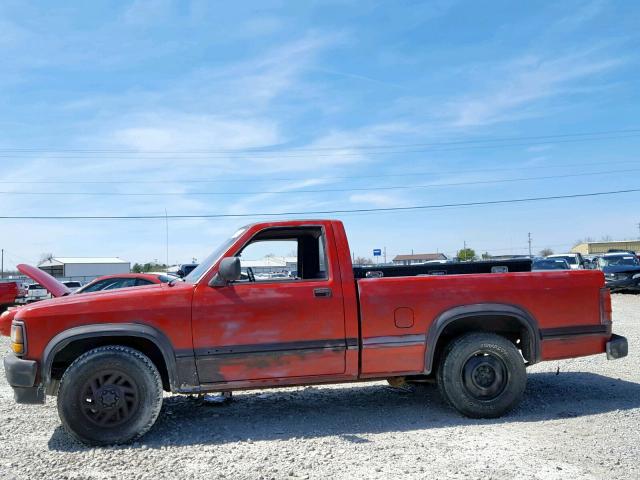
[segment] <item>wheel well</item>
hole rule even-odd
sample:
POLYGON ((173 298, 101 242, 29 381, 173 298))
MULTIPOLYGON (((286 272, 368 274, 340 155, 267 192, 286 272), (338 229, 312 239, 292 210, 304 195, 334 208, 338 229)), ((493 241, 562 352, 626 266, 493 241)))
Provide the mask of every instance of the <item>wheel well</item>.
POLYGON ((146 338, 131 336, 97 336, 95 337, 78 339, 71 342, 55 354, 52 364, 50 377, 52 382, 58 383, 64 373, 74 360, 86 352, 95 348, 107 345, 120 345, 129 347, 137 350, 146 355, 154 364, 160 373, 164 391, 170 391, 170 384, 167 366, 165 360, 159 347, 152 341, 146 338))
POLYGON ((519 318, 506 314, 493 314, 491 315, 471 315, 459 318, 447 324, 438 337, 435 345, 431 371, 435 370, 448 344, 454 339, 465 333, 476 332, 485 332, 498 334, 510 340, 521 352, 527 363, 532 364, 536 362, 535 343, 531 330, 519 318))

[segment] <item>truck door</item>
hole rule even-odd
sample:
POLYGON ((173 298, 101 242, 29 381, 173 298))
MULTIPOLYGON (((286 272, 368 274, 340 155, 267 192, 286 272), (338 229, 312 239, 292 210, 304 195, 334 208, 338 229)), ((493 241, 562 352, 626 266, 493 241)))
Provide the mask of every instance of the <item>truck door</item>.
POLYGON ((217 288, 199 284, 194 295, 192 319, 194 346, 200 383, 208 383, 327 375, 338 376, 345 373, 346 346, 343 301, 339 272, 333 272, 329 265, 335 265, 332 251, 326 251, 325 245, 333 245, 333 233, 322 226, 272 227, 261 230, 234 254, 241 257, 242 275, 240 280, 224 287, 217 288))

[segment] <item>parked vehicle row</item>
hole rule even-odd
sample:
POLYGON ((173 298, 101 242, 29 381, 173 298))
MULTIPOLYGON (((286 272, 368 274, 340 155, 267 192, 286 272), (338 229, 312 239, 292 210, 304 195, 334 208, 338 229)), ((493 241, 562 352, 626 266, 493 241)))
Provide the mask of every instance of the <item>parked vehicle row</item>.
POLYGON ((640 292, 640 260, 636 252, 624 251, 615 251, 588 259, 579 254, 561 254, 551 255, 547 257, 533 259, 532 270, 563 270, 596 269, 604 272, 605 286, 612 292, 640 292))

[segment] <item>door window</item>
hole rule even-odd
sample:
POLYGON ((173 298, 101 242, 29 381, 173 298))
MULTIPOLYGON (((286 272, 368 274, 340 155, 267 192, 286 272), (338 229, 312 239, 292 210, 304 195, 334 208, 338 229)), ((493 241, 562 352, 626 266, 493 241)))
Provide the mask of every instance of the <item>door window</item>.
POLYGON ((321 227, 301 227, 296 229, 286 228, 275 228, 263 230, 254 236, 242 249, 237 255, 241 260, 241 278, 238 282, 274 282, 316 280, 329 279, 323 231, 321 227))

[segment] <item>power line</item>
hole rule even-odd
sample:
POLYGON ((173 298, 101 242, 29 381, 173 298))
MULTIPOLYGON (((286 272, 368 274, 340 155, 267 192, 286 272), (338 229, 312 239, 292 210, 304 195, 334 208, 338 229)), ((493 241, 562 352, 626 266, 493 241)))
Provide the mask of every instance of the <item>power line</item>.
POLYGON ((17 191, 0 191, 0 195, 48 196, 71 196, 75 195, 88 196, 212 196, 228 196, 254 194, 271 194, 280 195, 314 193, 373 191, 402 190, 421 189, 464 186, 519 182, 524 181, 543 180, 601 175, 607 175, 640 171, 640 169, 627 169, 625 170, 612 170, 582 173, 557 175, 550 175, 531 177, 523 177, 507 179, 487 180, 464 182, 443 183, 420 185, 382 186, 376 187, 359 187, 328 189, 311 189, 280 191, 274 190, 270 191, 228 192, 131 192, 41 192, 17 191))
POLYGON ((369 213, 374 212, 392 212, 433 209, 490 205, 523 203, 552 200, 593 197, 640 192, 640 188, 633 189, 565 195, 534 197, 515 199, 443 204, 397 207, 357 209, 331 210, 324 210, 297 212, 261 212, 241 214, 208 214, 178 215, 147 215, 113 216, 90 215, 70 216, 63 215, 47 216, 40 215, 34 216, 0 216, 0 219, 21 220, 108 220, 145 219, 192 219, 225 218, 268 217, 312 215, 369 213))
MULTIPOLYGON (((638 164, 640 160, 621 160, 619 161, 612 161, 585 163, 562 164, 529 166, 525 165, 507 167, 472 169, 441 171, 426 171, 396 174, 357 175, 343 176, 325 176, 315 177, 314 180, 340 180, 382 178, 395 178, 434 175, 444 175, 466 173, 482 173, 512 170, 525 170, 547 168, 568 168, 577 167, 581 168, 593 166, 629 164, 638 164)), ((277 178, 250 178, 246 179, 232 178, 206 179, 139 180, 18 180, 0 180, 0 184, 84 184, 99 185, 138 184, 184 184, 235 183, 287 181, 300 181, 300 177, 279 177, 277 178)))
MULTIPOLYGON (((100 159, 105 160, 141 160, 145 159, 158 160, 192 160, 257 158, 262 159, 303 158, 334 157, 359 157, 363 155, 391 155, 433 152, 442 152, 526 146, 546 145, 551 143, 558 144, 632 138, 638 138, 640 134, 626 134, 620 135, 567 139, 505 143, 497 142, 471 145, 453 146, 446 146, 449 144, 437 144, 443 146, 438 146, 410 149, 402 148, 394 150, 385 150, 358 152, 356 148, 344 147, 337 151, 330 153, 316 153, 310 152, 294 153, 298 150, 290 150, 259 152, 243 151, 231 151, 227 153, 216 152, 212 153, 206 152, 198 154, 192 152, 187 154, 167 152, 126 152, 132 156, 109 156, 105 154, 93 154, 92 160, 100 159), (158 155, 166 155, 159 158, 158 155)), ((55 159, 87 159, 87 154, 77 155, 59 155, 54 153, 46 154, 46 158, 55 159)), ((29 158, 14 154, 0 154, 0 158, 29 158)))
MULTIPOLYGON (((206 154, 261 153, 296 152, 340 151, 353 149, 357 150, 432 147, 458 145, 464 145, 532 140, 548 140, 572 138, 580 139, 592 137, 599 138, 603 136, 633 134, 640 134, 640 129, 620 129, 603 131, 527 136, 519 136, 483 138, 472 140, 456 140, 440 142, 368 145, 350 145, 327 147, 300 148, 296 147, 286 147, 280 145, 265 147, 230 149, 192 150, 147 150, 142 153, 149 154, 206 154)), ((0 152, 29 153, 117 153, 141 153, 136 150, 126 149, 49 149, 42 147, 38 148, 8 148, 0 149, 0 152)))

